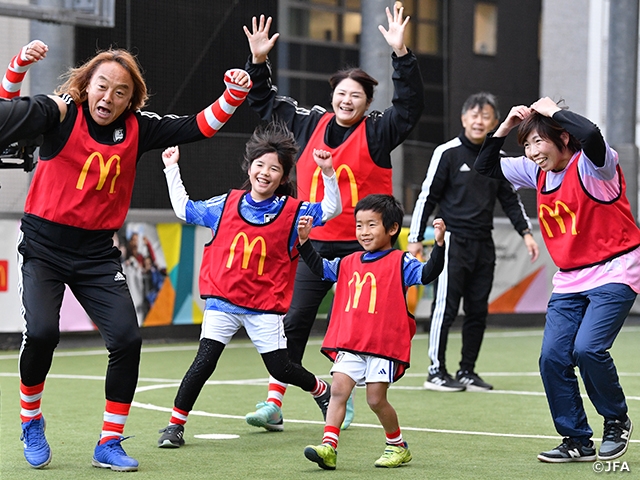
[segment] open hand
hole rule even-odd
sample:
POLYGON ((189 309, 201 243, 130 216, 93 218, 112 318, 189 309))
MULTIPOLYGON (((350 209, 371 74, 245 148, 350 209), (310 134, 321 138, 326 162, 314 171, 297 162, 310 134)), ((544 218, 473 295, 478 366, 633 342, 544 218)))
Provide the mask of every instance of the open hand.
POLYGON ((268 17, 265 21, 265 16, 261 13, 259 20, 259 24, 255 15, 252 19, 252 28, 251 32, 246 26, 242 27, 248 39, 250 48, 252 55, 252 63, 264 63, 266 60, 269 53, 274 46, 276 41, 280 33, 276 33, 269 39, 269 32, 272 21, 272 17, 268 17))
POLYGON ((406 55, 408 51, 404 42, 404 36, 405 28, 410 18, 409 16, 402 18, 404 9, 399 2, 395 2, 393 17, 388 7, 386 9, 386 13, 388 20, 388 29, 386 29, 381 25, 377 26, 389 45, 391 46, 398 57, 406 55))

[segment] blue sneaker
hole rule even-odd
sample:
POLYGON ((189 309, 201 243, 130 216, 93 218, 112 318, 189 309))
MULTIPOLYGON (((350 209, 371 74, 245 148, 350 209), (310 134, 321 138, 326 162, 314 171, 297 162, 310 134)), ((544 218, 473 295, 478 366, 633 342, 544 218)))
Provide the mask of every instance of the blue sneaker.
POLYGON ((347 401, 345 415, 344 419, 341 426, 341 430, 346 430, 351 424, 353 420, 354 416, 354 402, 355 386, 347 401))
POLYGON ((103 444, 97 443, 92 461, 92 466, 100 468, 110 468, 111 470, 123 472, 138 470, 138 461, 126 454, 120 443, 130 437, 120 437, 108 441, 103 444))
POLYGON ((46 425, 43 417, 31 420, 27 422, 22 422, 22 433, 20 438, 24 443, 24 456, 31 467, 36 468, 42 468, 49 464, 52 458, 52 452, 44 434, 46 425))
POLYGON ((245 417, 246 422, 250 425, 264 428, 268 431, 283 431, 283 418, 281 408, 270 402, 261 402, 256 405, 257 410, 254 412, 248 413, 245 417))

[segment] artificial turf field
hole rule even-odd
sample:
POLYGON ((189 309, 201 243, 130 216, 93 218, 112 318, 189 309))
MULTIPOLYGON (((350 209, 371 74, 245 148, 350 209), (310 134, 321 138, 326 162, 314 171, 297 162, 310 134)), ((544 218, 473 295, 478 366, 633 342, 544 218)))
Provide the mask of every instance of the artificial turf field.
MULTIPOLYGON (((23 458, 20 438, 17 351, 0 352, 0 478, 24 479, 92 479, 126 475, 141 479, 317 479, 321 478, 360 479, 588 479, 602 474, 640 479, 640 326, 624 327, 612 351, 628 401, 630 417, 637 423, 629 449, 616 465, 587 463, 543 464, 535 458, 540 451, 554 448, 561 440, 553 428, 537 369, 541 329, 487 330, 477 369, 496 389, 489 393, 442 393, 422 390, 428 366, 426 335, 417 335, 413 342, 412 365, 405 377, 390 389, 389 398, 398 413, 405 440, 409 443, 413 459, 408 465, 392 470, 376 468, 372 464, 384 450, 384 433, 366 403, 364 389, 356 389, 354 424, 340 435, 337 471, 325 471, 302 456, 305 445, 321 443, 323 426, 320 410, 308 394, 292 386, 286 394, 284 408, 285 432, 268 432, 245 424, 244 415, 265 398, 267 374, 255 349, 247 340, 234 340, 223 354, 216 371, 203 390, 185 428, 186 445, 179 449, 157 449, 158 430, 167 424, 177 386, 193 358, 198 344, 146 344, 143 348, 138 388, 124 434, 134 437, 122 443, 126 451, 140 462, 139 472, 121 473, 91 467, 91 457, 101 426, 104 405, 103 380, 108 355, 104 349, 58 349, 45 388, 42 407, 47 423, 47 437, 53 452, 53 461, 43 470, 32 470, 23 458), (595 473, 594 466, 612 471, 595 473)), ((304 364, 317 374, 327 375, 331 364, 319 352, 319 338, 309 342, 304 364)), ((459 360, 460 334, 450 333, 448 356, 451 371, 459 360)), ((585 397, 585 406, 597 442, 602 434, 602 420, 585 397)))

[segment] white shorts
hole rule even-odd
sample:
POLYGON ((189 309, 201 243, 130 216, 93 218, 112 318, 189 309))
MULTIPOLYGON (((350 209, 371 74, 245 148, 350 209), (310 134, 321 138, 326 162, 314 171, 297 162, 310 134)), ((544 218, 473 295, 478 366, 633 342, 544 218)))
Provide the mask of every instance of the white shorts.
POLYGON ((243 326, 249 337, 260 354, 287 348, 287 340, 284 332, 283 315, 271 314, 237 314, 205 309, 200 337, 217 341, 227 345, 236 332, 243 326))
POLYGON ((337 355, 330 373, 338 372, 347 375, 355 381, 358 386, 363 386, 367 383, 393 383, 393 379, 395 375, 396 365, 393 361, 374 356, 357 354, 341 351, 337 355))

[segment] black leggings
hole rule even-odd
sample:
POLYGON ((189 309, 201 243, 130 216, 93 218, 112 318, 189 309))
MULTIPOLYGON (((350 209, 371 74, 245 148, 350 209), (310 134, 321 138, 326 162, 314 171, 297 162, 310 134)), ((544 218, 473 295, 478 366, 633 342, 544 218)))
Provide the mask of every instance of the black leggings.
POLYGON ((54 351, 60 339, 59 316, 66 284, 100 331, 109 354, 105 385, 106 400, 122 403, 132 403, 137 382, 142 340, 132 299, 122 272, 118 250, 114 248, 99 256, 85 256, 61 250, 54 250, 38 243, 24 238, 18 249, 23 261, 21 270, 22 300, 26 325, 19 362, 20 378, 24 385, 33 386, 44 382, 51 366, 54 351))
MULTIPOLYGON (((183 411, 190 412, 204 385, 214 372, 225 345, 219 341, 203 338, 200 342, 196 356, 184 377, 177 392, 174 402, 175 407, 183 411)), ((286 349, 280 349, 260 355, 270 375, 282 382, 298 386, 304 390, 310 392, 316 387, 316 376, 299 365, 291 362, 286 349)))

